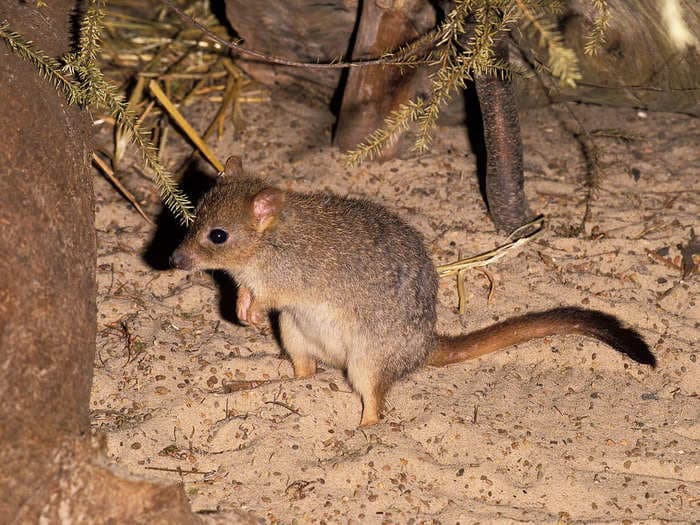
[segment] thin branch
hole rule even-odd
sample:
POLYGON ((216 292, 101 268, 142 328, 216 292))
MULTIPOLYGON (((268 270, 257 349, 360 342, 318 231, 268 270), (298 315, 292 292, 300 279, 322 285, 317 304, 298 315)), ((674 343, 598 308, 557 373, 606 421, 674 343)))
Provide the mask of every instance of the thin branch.
POLYGON ((421 62, 413 60, 400 61, 395 58, 404 53, 387 53, 383 57, 348 62, 336 61, 327 63, 317 62, 306 62, 296 61, 250 49, 243 46, 238 42, 226 40, 209 29, 193 17, 186 13, 170 0, 161 0, 161 2, 174 12, 187 23, 198 29, 216 43, 224 47, 234 50, 239 53, 253 57, 267 63, 309 69, 319 69, 323 70, 385 65, 402 66, 414 66, 421 62))
POLYGON ((106 177, 117 189, 132 205, 136 210, 149 224, 154 225, 153 221, 147 216, 134 196, 119 180, 107 164, 95 153, 92 154, 92 159, 95 164, 103 172, 106 177))

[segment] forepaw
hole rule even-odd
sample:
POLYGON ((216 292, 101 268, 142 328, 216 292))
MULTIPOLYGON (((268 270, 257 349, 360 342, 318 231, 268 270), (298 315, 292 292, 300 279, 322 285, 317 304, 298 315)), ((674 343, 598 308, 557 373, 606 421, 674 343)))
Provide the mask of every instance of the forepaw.
POLYGON ((236 314, 241 324, 246 325, 251 325, 261 330, 267 329, 267 313, 255 299, 252 293, 248 288, 240 287, 238 291, 238 295, 236 307, 236 314))

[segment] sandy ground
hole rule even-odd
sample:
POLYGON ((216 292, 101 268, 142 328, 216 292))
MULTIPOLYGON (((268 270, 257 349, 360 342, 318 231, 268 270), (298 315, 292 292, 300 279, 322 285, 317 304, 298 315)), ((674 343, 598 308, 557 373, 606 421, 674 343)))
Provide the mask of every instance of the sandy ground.
MULTIPOLYGON (((98 340, 91 408, 93 427, 106 435, 110 458, 129 473, 183 483, 194 509, 208 517, 235 507, 247 510, 269 523, 541 523, 700 522, 700 369, 697 345, 700 323, 698 275, 681 281, 679 244, 687 243, 693 227, 700 234, 700 120, 669 114, 638 115, 637 111, 573 105, 573 109, 589 130, 622 129, 630 140, 599 136, 603 176, 585 233, 573 239, 565 234, 583 215, 584 160, 572 132, 576 126, 563 106, 523 112, 527 192, 532 208, 548 216, 547 232, 539 239, 488 268, 495 282, 490 302, 487 276, 475 270, 468 277, 468 314, 459 316, 454 279, 441 281, 438 323, 443 332, 463 333, 515 314, 562 305, 578 305, 613 313, 641 331, 660 362, 656 371, 637 365, 597 341, 575 336, 537 340, 478 360, 441 369, 422 369, 397 384, 389 394, 384 420, 374 428, 358 429, 361 406, 340 372, 327 367, 313 378, 296 381, 273 336, 234 324, 231 284, 206 272, 191 275, 161 268, 175 237, 144 222, 102 178, 96 179, 98 243, 98 340)), ((245 107, 246 129, 214 146, 220 158, 241 153, 248 169, 292 190, 323 190, 370 198, 393 209, 422 232, 437 264, 490 249, 505 241, 489 221, 477 188, 474 159, 462 127, 440 129, 430 154, 352 169, 344 167, 339 153, 328 147, 330 118, 318 124, 318 110, 279 95, 271 103, 245 107)), ((154 215, 159 210, 158 199, 146 178, 133 169, 123 179, 154 215)), ((173 164, 189 151, 183 141, 171 140, 169 159, 173 164)), ((207 115, 191 115, 196 123, 207 115)))

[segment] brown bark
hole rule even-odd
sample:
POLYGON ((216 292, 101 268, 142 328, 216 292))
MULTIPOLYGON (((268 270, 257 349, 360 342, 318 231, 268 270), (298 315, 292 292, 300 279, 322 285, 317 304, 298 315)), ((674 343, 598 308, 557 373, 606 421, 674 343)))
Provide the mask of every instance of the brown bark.
MULTIPOLYGON (((0 143, 0 395, 0 517, 1 523, 175 523, 194 524, 202 521, 191 512, 181 487, 124 478, 107 465, 100 447, 93 448, 89 435, 89 402, 95 342, 95 237, 90 156, 88 115, 67 106, 65 99, 26 62, 0 43, 0 90, 3 94, 0 117, 3 139, 0 143)), ((70 0, 52 0, 40 9, 31 2, 8 1, 0 4, 0 18, 55 57, 69 50, 72 9, 75 4, 70 0)), ((237 515, 230 517, 229 522, 241 522, 237 515)))
MULTIPOLYGON (((393 66, 374 66, 351 69, 348 74, 334 140, 335 144, 342 150, 352 149, 366 139, 369 134, 383 126, 385 118, 394 110, 414 97, 418 83, 418 71, 414 68, 400 68, 393 66)), ((395 1, 391 0, 367 0, 362 3, 362 10, 352 57, 356 59, 377 57, 419 37, 422 33, 434 24, 434 13, 430 5, 424 0, 395 1)), ((387 159, 395 157, 402 145, 400 139, 383 151, 382 158, 387 159)))
MULTIPOLYGON (((519 124, 518 111, 511 81, 493 76, 478 76, 474 79, 483 121, 483 136, 486 158, 485 189, 488 208, 492 219, 497 228, 509 232, 523 225, 530 217, 524 192, 523 149, 519 124)), ((499 58, 507 62, 508 58, 507 42, 499 42, 496 49, 499 58)))
MULTIPOLYGON (((9 509, 16 509, 35 494, 48 473, 45 465, 52 460, 54 445, 60 436, 81 434, 88 430, 88 409, 95 335, 95 283, 94 274, 95 244, 87 127, 86 119, 76 110, 66 108, 67 104, 27 61, 20 59, 4 45, 0 48, 0 91, 4 94, 0 112, 3 140, 0 144, 0 254, 0 343, 2 364, 0 368, 0 462, 3 466, 0 515, 13 516, 9 509)), ((56 55, 69 48, 70 1, 50 2, 46 8, 39 9, 12 1, 0 7, 0 19, 7 19, 14 30, 26 35, 49 54, 56 55)))

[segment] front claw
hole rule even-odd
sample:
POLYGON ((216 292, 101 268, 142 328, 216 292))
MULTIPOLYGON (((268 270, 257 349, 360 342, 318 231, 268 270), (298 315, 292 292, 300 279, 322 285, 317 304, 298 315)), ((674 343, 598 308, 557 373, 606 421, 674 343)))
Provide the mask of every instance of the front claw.
POLYGON ((244 325, 251 325, 258 329, 262 330, 266 329, 267 312, 254 297, 252 293, 248 288, 241 286, 238 290, 238 294, 236 306, 236 314, 240 323, 244 325))

